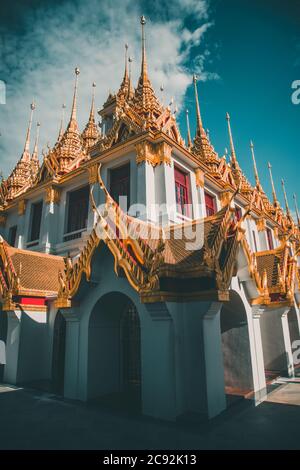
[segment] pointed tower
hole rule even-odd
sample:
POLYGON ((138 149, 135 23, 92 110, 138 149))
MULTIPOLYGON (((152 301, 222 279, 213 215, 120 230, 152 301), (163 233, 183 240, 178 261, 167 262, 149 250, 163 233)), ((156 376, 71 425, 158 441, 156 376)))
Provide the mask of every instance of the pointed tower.
POLYGON ((83 138, 85 148, 90 148, 99 140, 101 136, 95 121, 95 92, 96 84, 97 83, 93 82, 92 87, 92 97, 90 113, 88 122, 82 134, 82 140, 83 138))
POLYGON ((296 194, 294 192, 293 197, 294 203, 296 216, 297 224, 300 229, 300 217, 298 207, 296 194))
POLYGON ((285 186, 284 180, 282 178, 281 181, 284 197, 286 210, 286 214, 289 219, 291 219, 291 215, 289 207, 288 202, 285 186))
POLYGON ((148 118, 151 114, 155 120, 162 112, 162 108, 155 94, 152 86, 148 76, 147 63, 146 53, 145 34, 145 28, 146 20, 144 16, 142 16, 140 21, 142 30, 142 58, 141 71, 136 90, 133 99, 133 105, 136 112, 142 116, 148 118))
POLYGON ((36 107, 34 101, 30 106, 30 115, 29 122, 26 135, 25 143, 23 152, 20 159, 11 174, 7 180, 7 199, 10 200, 26 190, 31 184, 31 166, 30 143, 30 136, 32 124, 33 117, 33 113, 36 107))
POLYGON ((117 95, 117 100, 123 102, 128 98, 130 86, 130 81, 128 71, 128 44, 125 44, 125 59, 124 76, 118 92, 117 95))
POLYGON ((33 152, 31 158, 31 168, 32 180, 35 180, 39 170, 39 165, 38 150, 39 134, 40 128, 40 124, 41 123, 37 122, 37 127, 35 143, 33 152))
POLYGON ((189 112, 187 108, 186 110, 186 115, 187 131, 187 138, 188 148, 190 149, 192 147, 192 143, 190 129, 189 116, 189 112))
POLYGON ((259 177, 258 172, 255 155, 254 150, 254 145, 252 141, 250 141, 250 148, 252 157, 254 172, 255 177, 256 187, 259 192, 263 192, 259 177))
POLYGON ((251 186, 246 180, 245 176, 243 175, 237 160, 234 143, 233 138, 230 121, 230 116, 228 112, 227 111, 226 116, 230 146, 230 164, 235 182, 237 186, 241 186, 242 189, 246 192, 251 192, 251 186))
POLYGON ((276 210, 277 209, 280 207, 279 201, 278 201, 275 189, 275 187, 272 172, 272 167, 270 163, 271 162, 268 162, 268 166, 270 178, 272 190, 273 204, 276 210))
POLYGON ((197 85, 197 78, 194 73, 193 77, 196 111, 196 134, 194 140, 194 144, 192 149, 193 153, 194 153, 203 159, 206 160, 216 156, 210 144, 203 126, 200 109, 200 105, 199 101, 197 85))
POLYGON ((78 78, 80 73, 79 68, 75 67, 75 81, 71 115, 68 125, 60 140, 54 148, 52 152, 58 165, 56 171, 61 174, 65 173, 74 168, 74 165, 77 165, 86 158, 86 153, 83 147, 83 142, 79 130, 77 119, 77 102, 78 78))

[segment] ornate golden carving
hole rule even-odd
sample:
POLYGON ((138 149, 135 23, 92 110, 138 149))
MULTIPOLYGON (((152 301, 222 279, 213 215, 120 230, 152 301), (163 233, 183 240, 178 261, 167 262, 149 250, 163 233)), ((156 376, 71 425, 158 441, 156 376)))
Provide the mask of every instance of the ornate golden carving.
POLYGON ((137 164, 144 162, 150 163, 153 167, 154 166, 162 164, 166 164, 171 165, 171 157, 172 147, 165 142, 161 142, 157 144, 154 144, 146 140, 140 143, 135 146, 137 154, 136 160, 137 164))
POLYGON ((220 202, 221 202, 221 206, 224 207, 228 205, 231 202, 233 193, 232 191, 226 190, 228 191, 224 191, 219 194, 220 202))
POLYGON ((196 186, 202 188, 204 187, 204 173, 202 169, 200 168, 196 168, 195 171, 196 182, 196 186))
POLYGON ((89 166, 87 170, 88 170, 89 176, 89 184, 91 185, 97 183, 98 179, 98 166, 100 166, 96 163, 93 165, 89 166))
POLYGON ((264 218, 263 218, 256 219, 256 225, 259 232, 262 231, 266 230, 266 219, 264 218))
POLYGON ((26 207, 27 201, 24 199, 23 199, 18 202, 18 215, 20 216, 24 215, 25 211, 26 211, 26 207))
POLYGON ((54 186, 49 186, 51 187, 46 188, 46 195, 45 200, 46 204, 54 203, 55 204, 59 204, 61 195, 61 191, 58 187, 54 186))

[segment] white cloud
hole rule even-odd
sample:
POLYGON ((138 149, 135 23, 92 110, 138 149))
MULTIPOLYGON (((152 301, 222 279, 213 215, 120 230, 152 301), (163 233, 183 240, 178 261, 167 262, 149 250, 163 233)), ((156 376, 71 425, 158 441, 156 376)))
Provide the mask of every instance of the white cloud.
MULTIPOLYGON (((81 128, 85 126, 88 116, 92 82, 96 81, 96 104, 100 109, 107 96, 109 89, 116 91, 121 81, 124 68, 124 44, 129 42, 130 54, 134 56, 133 73, 136 82, 140 68, 140 32, 139 17, 143 12, 140 4, 132 0, 124 0, 116 4, 107 0, 72 0, 57 6, 41 7, 26 19, 26 32, 22 37, 6 36, 2 42, 2 67, 4 63, 7 79, 7 104, 0 106, 1 137, 0 144, 0 164, 6 176, 22 153, 29 114, 29 105, 34 96, 37 104, 35 119, 41 121, 40 148, 46 146, 48 141, 52 146, 57 137, 62 103, 67 102, 66 118, 68 118, 72 96, 75 65, 80 67, 78 110, 78 120, 81 128)), ((191 80, 191 71, 187 66, 193 47, 199 46, 207 29, 212 24, 208 20, 208 6, 206 0, 175 0, 167 7, 159 1, 153 2, 153 14, 148 19, 146 27, 148 60, 150 77, 156 90, 164 83, 164 99, 166 103, 173 95, 179 107, 191 80), (198 25, 191 31, 187 26, 187 20, 192 14, 198 25)), ((197 72, 201 74, 203 79, 211 78, 204 70, 206 51, 196 60, 197 72)))

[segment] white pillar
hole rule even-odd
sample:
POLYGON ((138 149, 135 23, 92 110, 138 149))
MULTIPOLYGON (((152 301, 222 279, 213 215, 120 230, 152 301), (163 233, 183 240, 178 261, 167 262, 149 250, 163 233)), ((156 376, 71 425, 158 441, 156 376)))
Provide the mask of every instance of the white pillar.
POLYGON ((203 332, 204 350, 205 364, 206 384, 207 406, 207 413, 209 418, 212 418, 219 414, 226 409, 225 384, 224 381, 223 355, 222 350, 220 328, 220 314, 223 303, 213 302, 203 318, 203 332))
POLYGON ((294 374, 293 354, 292 351, 290 335, 288 321, 288 309, 282 313, 281 318, 283 334, 285 349, 286 353, 287 367, 287 372, 289 377, 293 376, 294 374))
POLYGON ((249 333, 251 356, 253 375, 254 398, 255 404, 259 404, 266 396, 266 383, 264 365, 264 360, 262 342, 260 323, 260 318, 263 311, 258 307, 253 307, 252 314, 252 321, 249 325, 249 333), (251 338, 254 338, 252 343, 251 338))
POLYGON ((142 345, 142 392, 143 414, 156 418, 175 421, 177 415, 176 404, 176 388, 174 358, 174 346, 173 323, 165 304, 157 304, 150 304, 146 306, 152 320, 152 324, 146 329, 142 329, 141 343, 142 345))
POLYGON ((64 383, 64 396, 67 398, 78 399, 79 365, 79 344, 80 324, 79 319, 74 310, 75 309, 62 309, 60 310, 64 317, 66 321, 66 331, 65 354, 64 383))
POLYGON ((18 378, 19 354, 20 339, 21 321, 21 312, 13 311, 7 311, 7 315, 8 325, 7 330, 6 353, 6 364, 4 370, 4 382, 12 384, 17 384, 18 378))

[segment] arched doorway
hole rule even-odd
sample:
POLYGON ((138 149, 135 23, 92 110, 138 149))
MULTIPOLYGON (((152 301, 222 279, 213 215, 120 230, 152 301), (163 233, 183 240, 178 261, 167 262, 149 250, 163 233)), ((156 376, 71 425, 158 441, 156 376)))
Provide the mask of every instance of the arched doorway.
POLYGON ((89 323, 88 352, 88 398, 99 401, 113 408, 139 412, 141 404, 141 334, 140 321, 137 309, 133 302, 126 295, 116 292, 105 295, 97 302, 92 311, 89 323))
POLYGON ((242 300, 238 294, 234 291, 230 291, 230 301, 223 304, 221 311, 221 331, 224 371, 225 389, 228 405, 238 397, 243 398, 253 390, 253 378, 250 347, 247 314, 242 300))
MULTIPOLYGON (((7 313, 1 309, 0 310, 0 341, 3 342, 0 346, 1 350, 1 356, 3 352, 4 354, 3 346, 5 347, 6 342, 7 338, 7 330, 8 326, 7 313)), ((0 363, 0 383, 3 382, 5 364, 0 363)))
POLYGON ((54 324, 53 337, 52 369, 52 388, 54 392, 59 394, 63 394, 64 388, 65 355, 66 329, 66 321, 61 312, 58 312, 56 316, 54 324))

